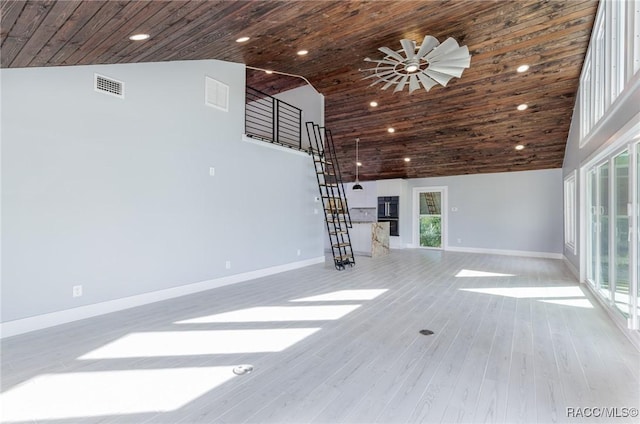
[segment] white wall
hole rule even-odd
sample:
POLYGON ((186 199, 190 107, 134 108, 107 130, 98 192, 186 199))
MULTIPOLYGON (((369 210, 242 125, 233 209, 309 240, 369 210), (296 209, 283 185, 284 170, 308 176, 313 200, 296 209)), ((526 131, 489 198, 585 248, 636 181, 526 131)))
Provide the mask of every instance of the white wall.
POLYGON ((302 145, 303 149, 308 149, 310 145, 306 127, 306 122, 310 121, 324 127, 324 97, 320 94, 311 86, 307 84, 303 86, 277 94, 275 97, 302 110, 302 145))
POLYGON ((322 256, 322 216, 313 213, 317 188, 311 158, 241 141, 244 128, 244 65, 210 60, 162 63, 16 69, 2 69, 2 106, 2 322, 94 304, 322 256), (204 105, 204 75, 217 79, 230 86, 230 108, 228 113, 204 105), (94 72, 125 82, 125 100, 93 91, 94 72), (83 285, 84 296, 72 298, 72 285, 83 285), (215 177, 209 175, 209 167, 215 167, 215 177), (231 261, 231 269, 225 269, 225 261, 231 261))
POLYGON ((400 237, 392 237, 392 247, 411 247, 413 243, 414 222, 417 218, 413 216, 413 188, 418 187, 447 187, 448 201, 447 221, 448 243, 447 249, 557 257, 561 255, 563 246, 562 233, 562 171, 558 169, 514 172, 400 180, 382 180, 362 183, 365 189, 361 192, 352 192, 350 183, 346 188, 350 206, 375 207, 377 196, 400 196, 400 237))

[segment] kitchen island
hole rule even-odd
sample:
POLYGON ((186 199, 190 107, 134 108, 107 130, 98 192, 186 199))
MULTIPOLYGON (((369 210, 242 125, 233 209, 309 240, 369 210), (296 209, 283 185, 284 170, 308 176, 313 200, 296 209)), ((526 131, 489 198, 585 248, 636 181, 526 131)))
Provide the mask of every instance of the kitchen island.
POLYGON ((383 256, 389 253, 389 235, 390 229, 389 222, 353 221, 352 222, 353 226, 350 230, 351 241, 354 254, 375 257, 383 256))

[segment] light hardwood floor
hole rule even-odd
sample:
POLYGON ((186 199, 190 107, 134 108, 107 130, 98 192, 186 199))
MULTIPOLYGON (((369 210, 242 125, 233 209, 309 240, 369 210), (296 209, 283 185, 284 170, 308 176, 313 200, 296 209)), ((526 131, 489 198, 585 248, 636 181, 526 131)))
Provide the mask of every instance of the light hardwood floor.
POLYGON ((589 415, 587 408, 615 408, 608 412, 624 416, 625 408, 640 408, 640 354, 608 318, 606 313, 558 260, 403 249, 377 259, 359 258, 356 266, 340 273, 328 265, 318 265, 6 339, 2 343, 2 412, 5 422, 86 423, 253 423, 538 422, 638 422, 631 417, 605 418, 567 417, 567 408, 589 415), (236 376, 231 370, 241 363, 255 366, 252 373, 236 376), (434 335, 420 335, 422 328, 434 331, 434 335), (332 298, 312 298, 333 293, 332 298))

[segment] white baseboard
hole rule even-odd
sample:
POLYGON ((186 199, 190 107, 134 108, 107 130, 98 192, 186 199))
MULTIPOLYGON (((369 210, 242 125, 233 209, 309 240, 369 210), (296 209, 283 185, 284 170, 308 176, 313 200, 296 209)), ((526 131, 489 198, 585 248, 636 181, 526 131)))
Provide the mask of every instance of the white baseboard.
POLYGON ((567 267, 577 280, 580 281, 580 274, 578 269, 563 255, 563 261, 567 267))
POLYGON ((565 256, 561 253, 542 252, 511 250, 493 249, 447 246, 445 250, 448 251, 459 252, 474 253, 491 254, 512 256, 533 257, 538 258, 561 259, 565 256))
POLYGON ((122 310, 143 305, 199 292, 275 274, 324 262, 326 257, 322 256, 301 261, 223 277, 137 295, 122 298, 36 316, 0 323, 0 338, 5 338, 66 323, 122 310))

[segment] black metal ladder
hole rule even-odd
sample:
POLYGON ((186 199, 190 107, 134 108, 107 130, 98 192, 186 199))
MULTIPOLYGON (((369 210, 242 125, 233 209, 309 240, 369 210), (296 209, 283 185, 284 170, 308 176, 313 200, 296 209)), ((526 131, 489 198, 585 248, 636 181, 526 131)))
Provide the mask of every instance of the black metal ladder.
POLYGON ((347 265, 351 266, 356 265, 350 238, 349 230, 352 226, 351 219, 335 151, 331 131, 312 122, 306 122, 306 127, 311 146, 311 152, 317 178, 319 191, 322 202, 327 230, 335 267, 339 270, 344 270, 347 265))

